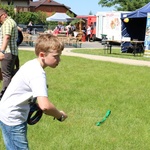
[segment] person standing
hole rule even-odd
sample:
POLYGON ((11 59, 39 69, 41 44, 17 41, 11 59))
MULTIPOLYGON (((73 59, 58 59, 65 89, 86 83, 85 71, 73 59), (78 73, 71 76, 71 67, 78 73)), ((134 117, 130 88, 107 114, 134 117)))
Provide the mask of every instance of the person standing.
POLYGON ((30 21, 28 25, 28 26, 32 26, 32 21, 30 21))
MULTIPOLYGON (((23 37, 22 28, 21 29, 18 25, 17 27, 18 31, 17 45, 18 48, 19 46, 22 42, 23 41, 23 37)), ((14 75, 19 69, 20 65, 19 59, 19 56, 17 56, 15 63, 14 75)))
POLYGON ((31 34, 32 34, 33 27, 32 29, 32 27, 33 25, 31 20, 28 24, 28 29, 27 29, 30 35, 31 34))
POLYGON ((90 25, 88 25, 87 30, 87 40, 89 43, 91 34, 91 29, 90 25))
MULTIPOLYGON (((2 89, 1 93, 5 90, 8 86, 13 76, 15 63, 16 59, 18 55, 18 49, 16 41, 17 41, 18 33, 17 25, 15 21, 7 14, 6 10, 2 9, 0 9, 0 23, 2 24, 1 26, 2 38, 2 42, 0 50, 0 53, 1 69, 3 81, 2 89)), ((1 95, 0 93, 0 97, 1 95)))
MULTIPOLYGON (((37 102, 33 102, 38 104, 38 106, 43 112, 45 115, 52 116, 61 122, 67 118, 67 114, 63 111, 58 110, 50 100, 48 97, 47 83, 46 76, 46 72, 43 70, 47 68, 45 67, 55 68, 59 65, 60 59, 61 54, 64 48, 64 44, 60 41, 58 37, 50 34, 41 34, 37 39, 35 49, 36 58, 30 60, 20 67, 18 71, 14 76, 11 81, 2 98, 0 102, 0 127, 2 131, 3 137, 4 142, 7 150, 29 150, 28 142, 27 137, 27 126, 30 107, 31 99, 36 97, 37 102)), ((47 134, 47 132, 44 133, 47 134)))

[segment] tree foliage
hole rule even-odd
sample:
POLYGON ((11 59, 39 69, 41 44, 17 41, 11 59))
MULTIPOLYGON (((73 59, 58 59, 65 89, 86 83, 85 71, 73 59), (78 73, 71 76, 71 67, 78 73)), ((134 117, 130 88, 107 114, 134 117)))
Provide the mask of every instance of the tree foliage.
POLYGON ((150 3, 150 0, 100 0, 98 4, 102 6, 103 7, 113 7, 114 5, 115 9, 115 10, 122 11, 133 11, 142 7, 148 3, 149 1, 150 3))
POLYGON ((89 15, 93 15, 92 10, 91 12, 90 10, 89 15))
POLYGON ((74 14, 68 11, 65 13, 72 18, 75 17, 74 14))
POLYGON ((13 5, 9 5, 9 8, 8 5, 4 5, 0 4, 0 8, 5 9, 7 11, 8 15, 12 17, 13 18, 15 18, 15 14, 14 7, 13 5))
POLYGON ((46 17, 47 17, 45 13, 40 11, 36 12, 21 12, 17 14, 16 15, 16 22, 20 24, 28 24, 29 22, 30 21, 31 21, 35 24, 46 24, 46 17))
MULTIPOLYGON (((16 14, 15 9, 13 5, 8 5, 0 4, 0 8, 2 8, 6 10, 9 16, 10 16, 15 20, 17 24, 22 24, 26 25, 30 22, 28 21, 32 21, 34 25, 36 24, 37 26, 37 24, 49 26, 53 26, 52 27, 57 25, 58 23, 59 22, 54 22, 46 21, 47 16, 45 12, 41 11, 35 12, 21 12, 17 13, 16 14)), ((71 18, 74 17, 74 14, 69 12, 68 10, 67 12, 65 13, 71 17, 71 18)), ((54 12, 53 12, 52 15, 56 13, 54 12)))
POLYGON ((29 22, 30 21, 31 21, 35 24, 41 24, 45 25, 47 24, 46 19, 47 16, 45 12, 40 11, 36 12, 23 12, 17 13, 14 11, 15 9, 13 5, 4 5, 0 4, 0 8, 2 8, 6 10, 9 16, 11 16, 17 23, 18 24, 28 24, 29 22))
POLYGON ((69 23, 73 25, 74 25, 81 22, 85 23, 85 21, 83 19, 77 18, 75 19, 69 23))

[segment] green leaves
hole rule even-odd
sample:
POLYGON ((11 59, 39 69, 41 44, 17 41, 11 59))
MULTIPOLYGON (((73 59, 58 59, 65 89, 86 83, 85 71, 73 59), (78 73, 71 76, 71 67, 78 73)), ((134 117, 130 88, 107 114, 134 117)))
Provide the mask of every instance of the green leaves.
POLYGON ((83 23, 86 22, 82 19, 78 18, 76 19, 75 19, 72 21, 71 22, 72 25, 74 25, 78 23, 83 22, 83 23))
POLYGON ((133 11, 142 7, 148 3, 149 1, 150 3, 150 0, 138 0, 140 1, 134 0, 100 0, 98 4, 102 6, 103 7, 114 7, 117 9, 115 10, 122 11, 133 11))
POLYGON ((12 5, 4 5, 0 4, 0 8, 2 8, 6 10, 9 16, 10 16, 19 24, 28 24, 29 21, 33 21, 35 25, 36 24, 45 24, 43 25, 47 24, 46 20, 46 16, 47 17, 45 12, 40 11, 36 12, 29 12, 31 11, 23 12, 18 12, 20 13, 15 12, 15 7, 12 5))

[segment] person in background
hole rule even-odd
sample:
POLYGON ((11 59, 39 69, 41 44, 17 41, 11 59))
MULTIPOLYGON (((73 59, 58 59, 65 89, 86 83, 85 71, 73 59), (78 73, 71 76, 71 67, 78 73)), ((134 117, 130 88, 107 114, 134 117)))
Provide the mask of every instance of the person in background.
POLYGON ((90 25, 88 25, 87 30, 87 40, 89 43, 91 34, 91 29, 90 25))
POLYGON ((60 30, 58 26, 57 25, 53 31, 54 36, 55 35, 59 34, 60 30))
MULTIPOLYGON (((17 27, 18 31, 17 45, 18 48, 19 46, 22 42, 23 41, 23 37, 22 28, 21 29, 18 25, 17 27)), ((17 56, 15 63, 14 75, 19 69, 20 65, 19 59, 19 56, 17 56)))
POLYGON ((71 27, 72 31, 76 31, 76 26, 75 25, 71 25, 71 27))
POLYGON ((28 30, 29 34, 32 34, 32 29, 33 31, 32 27, 33 25, 31 20, 28 25, 28 30))
POLYGON ((32 21, 30 21, 28 25, 28 26, 32 26, 32 21))
POLYGON ((61 31, 62 23, 63 22, 58 22, 58 23, 57 27, 59 31, 61 31))
MULTIPOLYGON (((29 150, 28 142, 27 137, 27 119, 29 114, 30 106, 30 100, 32 97, 36 97, 39 108, 47 115, 52 116, 61 122, 67 118, 67 114, 63 111, 58 110, 53 104, 48 97, 48 93, 46 79, 46 74, 44 70, 47 67, 55 68, 59 65, 60 59, 61 54, 64 48, 64 44, 60 41, 58 37, 50 34, 41 34, 37 39, 35 49, 36 58, 27 62, 22 66, 20 68, 17 73, 13 77, 0 102, 0 127, 2 131, 3 137, 4 142, 7 150, 29 150)), ((47 134, 47 132, 44 133, 47 134)))
POLYGON ((91 27, 91 31, 90 40, 92 38, 94 30, 94 25, 92 21, 90 27, 91 27))
POLYGON ((65 29, 67 33, 67 36, 69 36, 69 29, 71 28, 71 24, 67 24, 69 25, 65 26, 65 29))
POLYGON ((65 29, 64 22, 61 23, 60 31, 64 31, 65 29))
POLYGON ((86 25, 84 23, 82 30, 85 35, 86 35, 86 25))
POLYGON ((22 31, 23 29, 18 26, 17 25, 18 32, 17 45, 18 46, 22 43, 23 39, 23 35, 22 31))
MULTIPOLYGON (((15 64, 16 59, 18 55, 18 49, 16 41, 18 36, 17 24, 16 23, 9 15, 8 17, 6 10, 2 9, 0 9, 0 22, 2 25, 1 24, 2 39, 2 43, 0 49, 0 53, 1 69, 3 81, 2 85, 2 89, 1 93, 3 93, 3 92, 8 86, 13 76, 15 64)), ((1 97, 1 94, 0 95, 1 97)))
POLYGON ((67 33, 68 31, 68 36, 71 38, 73 34, 72 25, 70 24, 69 24, 68 29, 67 33))

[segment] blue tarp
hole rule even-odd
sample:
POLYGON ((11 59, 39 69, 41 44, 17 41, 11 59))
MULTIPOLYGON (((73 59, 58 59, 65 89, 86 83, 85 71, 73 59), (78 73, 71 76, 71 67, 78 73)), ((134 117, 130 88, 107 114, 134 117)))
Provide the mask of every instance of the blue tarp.
POLYGON ((128 18, 142 18, 147 17, 147 13, 150 12, 150 1, 149 3, 142 7, 130 13, 126 14, 126 17, 125 14, 122 14, 121 17, 122 19, 127 17, 128 18))
MULTIPOLYGON (((147 13, 150 12, 150 1, 149 3, 142 7, 130 13, 123 13, 121 14, 122 26, 122 37, 129 37, 132 39, 130 40, 137 39, 141 41, 144 41, 145 39, 145 33, 147 17, 147 13), (124 18, 129 18, 129 22, 127 23, 124 22, 124 18)), ((129 46, 130 46, 130 42, 122 42, 122 48, 121 46, 122 52, 126 52, 127 51, 129 46)))

